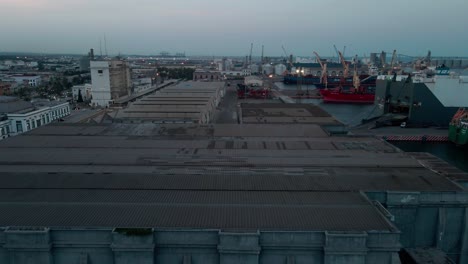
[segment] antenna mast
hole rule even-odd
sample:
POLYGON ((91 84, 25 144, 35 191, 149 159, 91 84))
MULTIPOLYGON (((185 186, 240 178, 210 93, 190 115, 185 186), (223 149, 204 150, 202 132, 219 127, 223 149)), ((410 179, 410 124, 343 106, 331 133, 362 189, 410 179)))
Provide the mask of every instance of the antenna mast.
POLYGON ((99 42, 100 52, 100 56, 102 59, 102 54, 103 56, 102 51, 102 40, 100 37, 99 42))
POLYGON ((108 57, 107 45, 106 36, 104 33, 104 39, 105 53, 106 57, 108 57))

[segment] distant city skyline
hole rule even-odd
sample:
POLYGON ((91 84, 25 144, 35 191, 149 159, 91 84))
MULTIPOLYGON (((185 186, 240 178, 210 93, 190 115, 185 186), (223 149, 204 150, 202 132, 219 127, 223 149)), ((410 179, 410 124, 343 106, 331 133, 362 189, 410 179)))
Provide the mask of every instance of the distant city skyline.
POLYGON ((100 41, 104 52, 104 35, 106 35, 108 55, 125 54, 152 55, 165 51, 173 53, 184 52, 191 56, 244 56, 250 53, 250 43, 254 43, 253 55, 257 57, 261 55, 261 45, 265 47, 265 56, 284 56, 281 46, 285 47, 288 53, 298 56, 312 56, 314 50, 323 56, 334 56, 334 43, 340 51, 346 46, 346 55, 369 56, 370 52, 391 51, 396 49, 399 54, 423 56, 431 49, 433 56, 468 56, 468 35, 464 30, 464 25, 468 24, 468 16, 464 15, 468 7, 468 2, 463 0, 452 0, 441 2, 395 0, 391 2, 376 0, 345 1, 333 0, 298 0, 275 3, 264 0, 251 1, 243 0, 236 1, 192 0, 163 2, 151 0, 124 1, 120 0, 0 0, 0 40, 0 52, 23 52, 69 54, 85 54, 94 47, 96 55, 100 53, 100 41))

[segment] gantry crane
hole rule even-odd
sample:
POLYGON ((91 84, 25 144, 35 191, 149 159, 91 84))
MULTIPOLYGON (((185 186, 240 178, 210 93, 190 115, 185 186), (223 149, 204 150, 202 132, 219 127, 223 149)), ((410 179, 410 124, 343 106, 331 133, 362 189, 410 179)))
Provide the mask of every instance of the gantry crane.
POLYGON ((396 50, 394 50, 392 54, 392 60, 391 58, 390 68, 388 72, 388 75, 392 75, 393 73, 393 69, 395 61, 396 55, 396 50))
POLYGON ((349 73, 349 66, 347 62, 345 60, 343 54, 339 51, 338 50, 339 57, 340 55, 340 60, 343 66, 344 71, 343 72, 343 77, 346 78, 348 77, 349 73))
POLYGON ((327 69, 327 64, 322 62, 322 61, 318 53, 314 51, 313 53, 314 53, 317 59, 317 60, 321 67, 322 71, 321 76, 321 80, 320 78, 321 83, 325 84, 326 87, 328 82, 327 69))
POLYGON ((358 58, 356 54, 355 56, 354 61, 354 66, 353 81, 353 85, 355 89, 355 91, 359 91, 360 87, 361 81, 357 72, 357 62, 358 58))

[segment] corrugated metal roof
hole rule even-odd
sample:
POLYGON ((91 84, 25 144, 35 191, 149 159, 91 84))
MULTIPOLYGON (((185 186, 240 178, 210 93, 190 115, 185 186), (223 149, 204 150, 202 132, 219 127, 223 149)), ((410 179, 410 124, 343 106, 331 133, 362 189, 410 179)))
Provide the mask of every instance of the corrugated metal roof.
POLYGON ((336 168, 305 170, 298 170, 278 168, 274 168, 265 171, 236 168, 226 169, 207 169, 191 170, 183 167, 178 170, 161 171, 157 173, 93 173, 89 174, 84 173, 55 172, 51 174, 44 172, 26 173, 4 172, 0 174, 1 189, 25 188, 36 189, 130 189, 153 190, 210 190, 249 191, 355 191, 359 190, 376 191, 458 191, 463 189, 441 176, 423 169, 413 169, 409 168, 404 172, 399 172, 395 169, 373 171, 369 169, 351 168, 342 169, 336 168), (280 170, 284 174, 277 174, 280 170))
MULTIPOLYGON (((273 203, 267 204, 251 204, 241 200, 247 199, 240 197, 240 203, 228 204, 223 204, 216 200, 216 196, 211 197, 214 201, 209 199, 202 203, 197 203, 186 201, 191 197, 185 197, 184 203, 171 202, 174 197, 168 196, 168 203, 126 203, 122 202, 106 203, 98 200, 89 203, 56 201, 52 202, 40 202, 36 201, 22 202, 0 202, 0 226, 41 226, 56 227, 60 226, 75 227, 147 227, 170 228, 202 228, 280 230, 330 230, 343 231, 392 230, 392 227, 374 207, 361 201, 353 205, 348 204, 308 205, 278 204, 273 203)), ((355 200, 359 194, 348 193, 348 199, 355 200)), ((170 195, 178 196, 177 192, 170 195)))

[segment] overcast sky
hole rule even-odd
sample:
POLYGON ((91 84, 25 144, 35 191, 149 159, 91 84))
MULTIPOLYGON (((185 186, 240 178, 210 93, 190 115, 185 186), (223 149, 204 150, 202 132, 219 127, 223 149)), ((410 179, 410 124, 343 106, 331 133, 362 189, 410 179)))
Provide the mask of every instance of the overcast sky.
POLYGON ((123 53, 128 54, 157 54, 162 51, 175 52, 185 52, 189 55, 248 55, 250 48, 250 43, 254 42, 254 56, 261 54, 261 44, 265 45, 265 56, 278 56, 283 54, 282 45, 291 53, 301 56, 311 55, 314 50, 324 56, 333 55, 333 43, 341 50, 347 45, 347 55, 357 54, 362 55, 383 50, 390 52, 396 48, 399 54, 425 55, 430 48, 434 56, 468 56, 468 14, 468 0, 433 1, 429 0, 353 0, 173 0, 169 1, 153 0, 0 0, 0 51, 25 51, 51 53, 68 53, 85 54, 91 47, 99 54, 99 41, 106 35, 109 54, 123 53))

